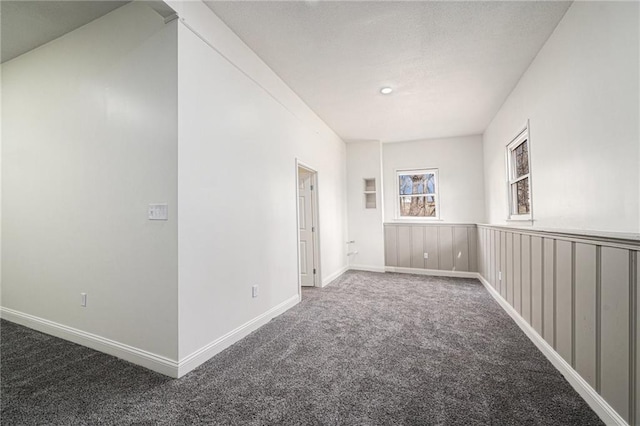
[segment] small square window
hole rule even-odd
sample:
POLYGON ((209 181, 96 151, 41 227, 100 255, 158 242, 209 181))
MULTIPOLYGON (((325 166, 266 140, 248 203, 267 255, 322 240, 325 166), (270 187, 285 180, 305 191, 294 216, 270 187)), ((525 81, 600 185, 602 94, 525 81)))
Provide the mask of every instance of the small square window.
POLYGON ((398 218, 415 218, 436 219, 439 217, 438 192, 437 188, 438 182, 438 173, 437 169, 421 169, 417 170, 397 171, 398 185, 398 218))
POLYGON ((507 168, 508 194, 509 200, 509 220, 531 220, 532 205, 531 198, 530 158, 529 151, 530 144, 528 124, 525 129, 511 142, 506 146, 507 168))

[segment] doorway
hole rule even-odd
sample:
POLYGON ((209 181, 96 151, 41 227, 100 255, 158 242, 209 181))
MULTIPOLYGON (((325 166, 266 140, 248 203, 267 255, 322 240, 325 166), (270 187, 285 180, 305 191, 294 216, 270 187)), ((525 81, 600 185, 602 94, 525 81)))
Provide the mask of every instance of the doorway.
POLYGON ((311 168, 296 160, 297 201, 298 248, 299 272, 299 285, 305 287, 320 286, 320 281, 319 265, 318 216, 317 177, 317 172, 311 168))

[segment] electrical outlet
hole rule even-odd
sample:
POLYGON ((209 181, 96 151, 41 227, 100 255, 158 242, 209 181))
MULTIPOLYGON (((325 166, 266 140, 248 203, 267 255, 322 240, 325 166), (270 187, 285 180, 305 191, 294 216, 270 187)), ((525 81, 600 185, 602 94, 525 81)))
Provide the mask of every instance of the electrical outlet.
POLYGON ((254 298, 258 297, 258 285, 254 285, 253 287, 252 285, 252 297, 254 298))
POLYGON ((500 270, 498 273, 498 280, 501 281, 502 279, 502 273, 500 270))
POLYGON ((81 293, 81 306, 83 307, 87 307, 87 293, 81 293))
POLYGON ((428 257, 428 253, 424 253, 424 259, 428 259, 429 255, 428 257))

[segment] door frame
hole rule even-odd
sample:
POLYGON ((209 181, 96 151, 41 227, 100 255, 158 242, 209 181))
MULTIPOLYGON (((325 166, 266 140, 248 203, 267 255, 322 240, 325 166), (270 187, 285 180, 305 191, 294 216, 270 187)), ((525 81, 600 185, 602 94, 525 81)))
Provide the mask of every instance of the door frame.
POLYGON ((318 192, 318 172, 312 167, 296 158, 295 161, 295 182, 296 232, 297 271, 298 291, 300 298, 302 289, 300 263, 301 259, 300 244, 299 189, 299 169, 302 168, 311 173, 311 182, 314 187, 312 194, 312 218, 313 216, 312 226, 315 227, 315 232, 312 233, 313 239, 313 248, 314 252, 313 259, 316 272, 313 287, 322 287, 322 283, 320 257, 320 234, 318 192))

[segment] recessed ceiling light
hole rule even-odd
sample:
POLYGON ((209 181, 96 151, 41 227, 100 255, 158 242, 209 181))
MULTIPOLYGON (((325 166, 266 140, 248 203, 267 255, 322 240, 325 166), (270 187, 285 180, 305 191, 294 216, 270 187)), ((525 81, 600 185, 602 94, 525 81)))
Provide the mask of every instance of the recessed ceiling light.
POLYGON ((393 89, 390 87, 383 87, 380 89, 380 93, 384 95, 387 95, 392 93, 393 89))

